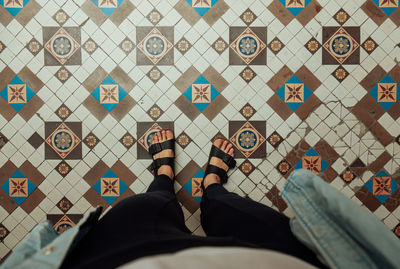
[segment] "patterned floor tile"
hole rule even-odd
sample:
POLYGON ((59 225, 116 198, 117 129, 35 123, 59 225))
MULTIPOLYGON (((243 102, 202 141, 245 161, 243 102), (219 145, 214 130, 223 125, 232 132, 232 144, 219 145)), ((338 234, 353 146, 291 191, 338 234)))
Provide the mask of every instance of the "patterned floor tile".
POLYGON ((397 0, 367 0, 361 7, 363 10, 376 24, 380 25, 389 17, 398 27, 400 24, 400 13, 399 4, 397 0))
POLYGON ((312 19, 322 10, 322 6, 318 2, 314 0, 275 0, 267 7, 273 14, 276 17, 280 20, 282 24, 287 25, 295 18, 304 26, 312 19))
POLYGON ((266 125, 265 121, 251 121, 247 122, 237 121, 229 121, 229 139, 232 143, 238 150, 235 153, 235 157, 242 158, 261 158, 265 157, 266 153, 266 140, 265 136, 266 130, 266 125))
POLYGON ((133 192, 129 187, 137 178, 122 162, 118 161, 110 168, 103 162, 99 161, 84 177, 85 181, 92 187, 83 195, 94 207, 101 205, 105 209, 109 206, 115 204, 125 198, 135 194, 133 192))
POLYGON ((246 65, 250 64, 255 65, 262 65, 266 64, 266 51, 267 27, 230 27, 230 39, 229 37, 230 43, 229 64, 234 65, 246 65))
POLYGON ((80 47, 81 37, 81 32, 79 27, 66 27, 62 28, 54 27, 43 27, 43 42, 45 49, 44 57, 45 65, 53 66, 56 65, 81 65, 82 61, 81 51, 80 47))
POLYGON ((136 34, 136 38, 138 42, 137 49, 137 65, 150 65, 154 64, 161 65, 172 65, 174 62, 174 55, 173 50, 174 42, 173 27, 158 27, 154 28, 150 27, 138 27, 136 34))
POLYGON ((305 66, 301 67, 294 75, 288 67, 284 66, 267 84, 275 93, 267 102, 269 106, 275 110, 284 121, 291 116, 291 114, 295 113, 302 119, 304 119, 322 102, 312 93, 322 84, 305 66))
POLYGON ((175 6, 175 8, 180 15, 191 25, 193 25, 197 22, 202 18, 205 21, 210 25, 213 25, 219 18, 225 14, 229 7, 224 0, 179 0, 175 6))
POLYGON ((210 67, 202 74, 193 67, 191 67, 175 82, 175 86, 183 93, 175 102, 175 105, 185 113, 187 117, 193 120, 201 113, 207 117, 210 121, 215 118, 222 109, 227 105, 228 101, 221 94, 228 85, 228 83, 214 68, 210 67))
POLYGON ((6 27, 12 20, 14 18, 21 24, 25 26, 33 17, 37 14, 41 7, 35 0, 0 0, 0 22, 6 27))
POLYGON ((123 70, 117 67, 109 74, 99 66, 87 79, 83 84, 91 94, 84 102, 85 107, 99 120, 103 120, 109 113, 118 120, 120 120, 136 105, 136 101, 128 94, 136 84, 123 70))
POLYGON ((45 122, 45 159, 82 159, 82 123, 78 122, 70 122, 66 123, 56 122, 45 122))
POLYGON ((182 187, 177 193, 177 199, 189 212, 193 213, 199 209, 202 195, 201 183, 204 175, 204 170, 193 161, 190 161, 176 176, 176 180, 182 187))
POLYGON ((43 102, 37 95, 37 93, 44 85, 41 80, 36 77, 28 68, 24 68, 19 74, 15 74, 11 69, 5 68, 0 74, 0 97, 0 113, 5 119, 10 120, 17 114, 18 114, 26 120, 29 120, 40 108, 43 104, 43 102))
POLYGON ((7 161, 1 169, 0 183, 1 189, 0 188, 1 197, 3 197, 2 206, 10 215, 17 207, 21 207, 28 215, 46 196, 37 188, 46 178, 28 161, 22 164, 18 169, 11 161, 7 161))
POLYGON ((83 216, 82 214, 65 214, 67 215, 59 214, 47 214, 47 218, 53 225, 54 230, 59 234, 60 234, 71 228, 76 225, 83 216))
POLYGON ((360 64, 360 27, 323 27, 323 49, 322 64, 360 64))

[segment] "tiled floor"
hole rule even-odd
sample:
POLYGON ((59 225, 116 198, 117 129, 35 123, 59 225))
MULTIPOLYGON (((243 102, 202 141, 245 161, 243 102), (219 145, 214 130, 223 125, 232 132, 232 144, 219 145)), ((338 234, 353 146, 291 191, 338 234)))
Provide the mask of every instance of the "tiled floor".
POLYGON ((37 223, 47 219, 54 221, 56 230, 60 232, 75 224, 83 214, 99 204, 108 208, 128 196, 143 192, 153 179, 148 167, 151 162, 147 149, 153 134, 162 127, 174 128, 177 139, 177 195, 184 208, 188 227, 197 234, 203 234, 199 221, 200 184, 212 138, 220 134, 231 140, 237 149, 238 167, 232 173, 226 188, 290 214, 279 193, 291 171, 302 167, 312 170, 359 205, 369 209, 400 237, 400 64, 400 10, 398 0, 168 0, 57 0, 0 0, 0 258, 4 258, 37 223))

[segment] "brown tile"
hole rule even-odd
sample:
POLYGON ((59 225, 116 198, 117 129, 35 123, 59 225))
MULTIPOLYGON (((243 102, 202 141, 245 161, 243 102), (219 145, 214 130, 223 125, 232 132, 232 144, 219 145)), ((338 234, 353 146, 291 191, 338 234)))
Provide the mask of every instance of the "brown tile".
POLYGON ((181 186, 185 186, 194 176, 201 168, 197 163, 192 160, 190 160, 188 164, 176 175, 176 180, 181 186))
POLYGON ((316 0, 312 0, 296 17, 299 22, 304 26, 308 24, 322 9, 322 7, 316 0))
POLYGON ((64 196, 56 205, 59 209, 65 213, 73 206, 72 202, 69 200, 64 196))
POLYGON ((383 79, 385 77, 386 73, 384 69, 378 65, 359 83, 368 91, 368 92, 372 90, 372 88, 376 86, 379 81, 383 79))
POLYGON ((202 112, 204 116, 205 116, 211 121, 222 111, 229 102, 222 94, 219 94, 202 112))
POLYGON ((1 201, 1 206, 10 214, 19 206, 15 201, 10 198, 6 192, 1 188, 0 189, 0 196, 2 203, 1 201))
POLYGON ((385 21, 387 17, 385 13, 374 3, 370 0, 367 0, 361 7, 361 8, 376 24, 380 25, 385 21))
POLYGON ((400 116, 400 102, 397 102, 387 111, 389 115, 391 115, 394 120, 397 120, 400 116))
POLYGON ((164 112, 160 107, 155 104, 155 105, 152 106, 147 112, 147 113, 152 119, 157 120, 164 112))
POLYGON ((325 141, 323 140, 321 140, 313 147, 315 151, 317 151, 320 156, 331 165, 337 160, 339 156, 335 150, 325 141))
POLYGON ((69 164, 64 161, 62 161, 56 166, 55 170, 63 177, 64 177, 69 174, 69 173, 72 169, 72 168, 69 164))
POLYGON ((216 3, 202 18, 211 26, 222 16, 226 13, 225 12, 229 9, 229 7, 225 2, 224 0, 221 0, 217 2, 216 3))
POLYGON ((371 54, 379 45, 370 37, 366 39, 362 45, 363 49, 369 54, 371 54))
POLYGON ((288 106, 286 104, 278 95, 274 94, 267 102, 268 105, 284 120, 288 119, 293 113, 293 110, 288 106))
POLYGON ((117 121, 123 120, 121 119, 136 105, 136 101, 129 95, 125 95, 127 96, 122 100, 119 103, 110 113, 117 121))
POLYGON ((36 188, 27 198, 20 206, 26 213, 30 214, 40 203, 46 196, 38 189, 40 188, 36 188))
POLYGON ((273 0, 271 4, 268 7, 269 11, 273 13, 274 16, 278 18, 281 22, 283 24, 286 26, 287 25, 294 19, 294 16, 277 0, 273 0))
POLYGON ((185 54, 192 46, 192 44, 184 37, 182 37, 177 43, 175 46, 175 48, 179 50, 182 54, 185 54))
POLYGON ((43 49, 43 47, 40 43, 39 41, 34 38, 33 37, 25 47, 26 48, 35 56, 43 49))
POLYGON ((10 161, 8 160, 0 169, 0 186, 1 186, 16 172, 18 168, 10 161))
POLYGON ((255 13, 249 8, 245 10, 240 16, 241 20, 247 25, 249 26, 257 17, 255 13))
POLYGON ((61 120, 66 120, 72 113, 72 111, 64 104, 63 104, 57 109, 56 114, 61 120))
POLYGON ((329 183, 333 181, 338 175, 338 174, 333 168, 329 166, 326 170, 321 173, 320 175, 324 180, 324 181, 329 183))
POLYGON ((27 4, 17 15, 15 18, 21 25, 26 26, 31 19, 36 15, 41 8, 41 6, 34 0, 32 0, 27 3, 27 4))
POLYGON ((297 109, 296 109, 295 113, 303 120, 305 120, 312 111, 318 107, 321 103, 321 101, 313 94, 297 109))
POLYGON ((182 93, 186 91, 192 84, 201 74, 195 67, 191 66, 186 70, 180 78, 175 81, 174 86, 182 92, 182 93))
MULTIPOLYGON (((2 224, 0 224, 0 242, 4 242, 3 241, 8 235, 10 233, 8 229, 2 224)), ((1 262, 0 264, 1 266, 1 262)))
POLYGON ((400 25, 400 9, 398 8, 391 14, 390 19, 399 27, 400 25))
POLYGON ((101 160, 93 166, 83 178, 90 186, 93 186, 109 169, 109 167, 101 160))
POLYGON ((355 195, 370 211, 374 212, 381 204, 378 199, 377 199, 364 187, 363 187, 358 191, 357 191, 355 195))
POLYGON ((245 160, 239 167, 240 170, 244 175, 248 176, 255 170, 255 166, 248 160, 245 160))
POLYGON ((305 44, 306 49, 312 54, 314 54, 321 48, 321 44, 313 37, 305 44))
POLYGON ((229 46, 223 38, 219 37, 212 45, 213 49, 219 54, 221 55, 229 46))
POLYGON ((89 149, 93 149, 99 142, 99 141, 98 137, 91 132, 83 139, 83 142, 89 149))
POLYGON ((25 121, 29 121, 34 114, 41 108, 44 103, 37 95, 36 95, 31 98, 31 99, 18 113, 25 121))
MULTIPOLYGON (((0 88, 1 90, 5 88, 9 83, 16 75, 7 65, 0 73, 0 88)), ((0 99, 2 99, 1 97, 0 99)))
POLYGON ((90 0, 86 0, 81 7, 81 8, 92 21, 99 26, 107 19, 107 16, 90 0))
POLYGON ((136 84, 118 65, 110 74, 110 77, 114 80, 128 93, 131 91, 136 84))
POLYGON ((8 141, 7 137, 5 137, 0 131, 0 151, 1 149, 8 141))
POLYGON ((332 76, 336 78, 339 82, 340 83, 347 78, 349 74, 346 69, 341 66, 339 66, 332 74, 332 76))
POLYGON ((18 113, 2 98, 0 98, 0 114, 8 121, 9 121, 18 113))
POLYGON ((277 148, 283 141, 283 139, 281 135, 275 131, 267 138, 267 140, 271 146, 274 146, 272 147, 277 148))
POLYGON ((188 118, 193 121, 201 113, 187 98, 183 95, 181 95, 175 102, 174 104, 182 111, 183 111, 188 118))
POLYGON ((393 143, 393 137, 387 132, 385 128, 383 128, 377 121, 372 127, 370 130, 372 134, 376 137, 379 142, 380 142, 385 146, 389 145, 392 141, 393 143))
POLYGON ((39 148, 39 147, 44 141, 44 140, 36 131, 28 140, 28 141, 35 149, 39 148))
POLYGON ((86 100, 82 103, 91 113, 94 116, 100 121, 101 121, 107 116, 108 112, 104 107, 100 105, 94 97, 90 95, 91 96, 88 96, 86 100))
POLYGON ((2 6, 0 6, 0 23, 4 25, 5 26, 6 26, 13 20, 13 16, 2 6))
POLYGON ((248 120, 249 119, 253 116, 256 111, 248 102, 246 105, 244 105, 240 111, 241 115, 248 120))
POLYGON ((392 156, 391 158, 390 154, 385 151, 375 160, 375 161, 368 166, 368 169, 375 174, 379 172, 384 166, 387 162, 391 160, 392 156))
POLYGON ((176 139, 177 143, 184 149, 192 142, 192 139, 184 132, 182 132, 176 139))
POLYGON ((163 18, 163 15, 156 9, 155 8, 145 17, 154 25, 155 25, 160 22, 163 18))
POLYGON ((398 63, 389 73, 390 76, 399 84, 400 84, 400 66, 398 63))
POLYGON ((266 194, 266 196, 272 203, 272 204, 278 208, 280 212, 282 212, 288 207, 286 203, 282 198, 279 193, 280 193, 279 189, 275 186, 273 186, 270 191, 266 194))
POLYGON ((122 145, 124 145, 127 149, 131 148, 134 144, 135 142, 136 144, 136 139, 128 132, 122 137, 121 137, 120 141, 122 145))
POLYGON ((283 49, 285 45, 276 37, 268 44, 269 49, 275 54, 277 54, 283 49))
MULTIPOLYGON (((400 204, 400 189, 397 189, 392 195, 392 196, 387 199, 384 204, 385 207, 391 212, 392 212, 398 208, 400 204)), ((398 185, 400 183, 399 180, 396 180, 398 185)), ((391 179, 394 180, 396 179, 391 179)))
POLYGON ((353 109, 353 111, 358 118, 365 124, 369 127, 373 124, 373 120, 378 120, 385 112, 384 108, 378 104, 374 98, 370 95, 366 94, 353 109), (361 109, 364 112, 360 112, 361 109))
POLYGON ((215 70, 212 66, 210 66, 204 71, 203 75, 217 90, 221 93, 229 84, 220 74, 220 73, 215 70))
POLYGON ((307 67, 303 65, 295 74, 309 89, 313 92, 322 84, 320 80, 315 76, 314 75, 307 67))
POLYGON ((177 198, 180 203, 192 214, 193 214, 200 208, 200 204, 183 188, 177 192, 176 195, 177 198))
POLYGON ((179 0, 175 6, 174 7, 177 12, 192 26, 202 17, 188 4, 188 2, 184 0, 179 0))
POLYGON ((285 83, 287 81, 292 77, 294 73, 286 66, 283 66, 267 83, 267 85, 275 92, 279 90, 285 83))
POLYGON ((129 186, 137 179, 137 176, 131 172, 129 168, 127 168, 119 159, 111 168, 112 171, 125 183, 129 186))
POLYGON ((280 161, 276 167, 279 173, 280 172, 283 176, 288 175, 290 174, 292 170, 292 166, 291 165, 288 161, 284 160, 280 161))
POLYGON ((135 6, 129 1, 123 1, 121 5, 109 16, 109 19, 117 26, 119 26, 131 13, 135 8, 135 6))
MULTIPOLYGON (((110 206, 95 190, 91 187, 83 196, 93 207, 102 206, 103 208, 103 210, 105 210, 110 206)), ((101 175, 96 181, 100 179, 101 175)))
POLYGON ((342 25, 347 22, 350 17, 350 15, 342 8, 340 9, 335 13, 334 18, 340 25, 342 25))

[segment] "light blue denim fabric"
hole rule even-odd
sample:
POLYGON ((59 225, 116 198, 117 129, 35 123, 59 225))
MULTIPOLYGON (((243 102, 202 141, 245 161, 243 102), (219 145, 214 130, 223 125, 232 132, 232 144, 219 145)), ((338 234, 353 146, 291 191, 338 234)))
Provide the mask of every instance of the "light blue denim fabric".
POLYGON ((346 197, 340 192, 325 182, 317 175, 307 170, 302 169, 296 171, 291 174, 281 194, 295 215, 291 220, 291 228, 296 237, 315 252, 325 264, 332 268, 349 268, 353 269, 370 268, 400 268, 400 240, 378 219, 372 213, 361 207, 346 197))
POLYGON ((37 225, 33 229, 0 267, 0 269, 52 269, 59 268, 68 252, 91 228, 98 220, 102 210, 99 206, 96 210, 86 215, 73 227, 59 235, 54 231, 53 226, 49 221, 45 221, 37 225))

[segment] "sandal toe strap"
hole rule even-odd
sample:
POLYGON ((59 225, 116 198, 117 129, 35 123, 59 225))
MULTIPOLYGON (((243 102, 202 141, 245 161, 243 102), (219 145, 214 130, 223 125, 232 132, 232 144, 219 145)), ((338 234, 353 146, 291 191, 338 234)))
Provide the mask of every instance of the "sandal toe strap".
POLYGON ((212 157, 216 157, 221 159, 229 168, 233 168, 236 166, 236 162, 232 156, 226 153, 219 148, 213 145, 210 153, 210 158, 212 157))
POLYGON ((154 155, 162 151, 167 149, 171 149, 174 150, 175 148, 175 139, 171 139, 160 143, 157 143, 150 145, 149 149, 149 153, 152 155, 154 155))

